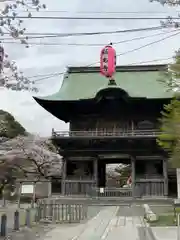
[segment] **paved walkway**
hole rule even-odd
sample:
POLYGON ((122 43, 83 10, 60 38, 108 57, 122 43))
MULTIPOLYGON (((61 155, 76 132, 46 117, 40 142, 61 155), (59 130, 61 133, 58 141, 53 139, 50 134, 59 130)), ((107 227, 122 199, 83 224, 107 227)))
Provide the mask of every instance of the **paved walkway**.
POLYGON ((138 227, 142 226, 142 217, 133 215, 134 209, 126 207, 109 206, 102 209, 94 218, 90 219, 87 223, 78 225, 62 227, 58 227, 49 232, 46 236, 44 240, 55 240, 59 239, 68 240, 113 240, 117 239, 123 240, 128 239, 135 240, 139 239, 138 227), (126 212, 126 217, 125 215, 126 212))
POLYGON ((155 238, 155 239, 160 240, 174 240, 178 239, 177 236, 177 227, 153 227, 152 230, 153 234, 155 238))

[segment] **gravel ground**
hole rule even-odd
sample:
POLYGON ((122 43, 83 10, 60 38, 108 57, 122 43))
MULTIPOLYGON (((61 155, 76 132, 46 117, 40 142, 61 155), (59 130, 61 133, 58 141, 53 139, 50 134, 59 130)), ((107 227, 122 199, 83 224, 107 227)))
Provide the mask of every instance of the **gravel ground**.
POLYGON ((0 240, 2 239, 3 240, 7 239, 10 240, 32 240, 43 239, 47 232, 48 232, 57 226, 53 225, 50 224, 48 225, 41 224, 37 224, 31 228, 23 228, 19 231, 18 232, 14 232, 14 231, 9 234, 8 235, 6 238, 2 237, 0 237, 0 240))

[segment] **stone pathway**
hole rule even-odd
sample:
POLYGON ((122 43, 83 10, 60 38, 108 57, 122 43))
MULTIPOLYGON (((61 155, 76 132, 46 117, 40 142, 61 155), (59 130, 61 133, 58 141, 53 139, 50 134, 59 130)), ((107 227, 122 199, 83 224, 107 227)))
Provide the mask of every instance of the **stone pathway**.
POLYGON ((43 240, 55 240, 59 239, 68 240, 113 240, 117 239, 123 240, 128 239, 135 240, 139 239, 138 231, 138 227, 142 225, 142 217, 133 215, 134 209, 127 207, 108 206, 104 208, 93 218, 86 223, 78 225, 62 227, 58 227, 49 232, 43 240))
MULTIPOLYGON (((93 206, 89 207, 89 211, 88 213, 89 219, 85 222, 80 224, 52 225, 51 224, 46 226, 40 225, 35 226, 30 229, 25 228, 19 232, 15 232, 9 235, 9 239, 14 240, 38 240, 55 240, 59 239, 68 240, 116 240, 117 238, 120 240, 129 240, 127 239, 136 240, 173 240, 177 239, 177 227, 155 227, 153 228, 145 227, 145 224, 143 220, 143 216, 144 212, 141 205, 135 205, 133 206, 93 206)), ((0 214, 5 210, 9 217, 8 225, 12 228, 13 220, 13 214, 14 206, 5 209, 1 209, 0 214)))

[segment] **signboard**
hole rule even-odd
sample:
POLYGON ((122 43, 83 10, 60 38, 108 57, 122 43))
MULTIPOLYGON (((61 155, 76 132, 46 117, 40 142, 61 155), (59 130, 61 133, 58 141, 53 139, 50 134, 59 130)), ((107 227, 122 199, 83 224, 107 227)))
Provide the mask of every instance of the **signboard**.
POLYGON ((32 184, 28 184, 30 185, 22 185, 21 188, 21 194, 33 194, 34 192, 34 185, 32 184))
POLYGON ((100 193, 104 193, 104 188, 101 187, 100 189, 100 193))

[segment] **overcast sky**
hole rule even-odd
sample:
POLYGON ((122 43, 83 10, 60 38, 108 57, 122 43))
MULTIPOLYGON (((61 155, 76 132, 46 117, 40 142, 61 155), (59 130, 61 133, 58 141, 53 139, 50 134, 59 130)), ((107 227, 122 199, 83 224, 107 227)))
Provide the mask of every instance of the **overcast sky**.
MULTIPOLYGON (((102 47, 86 47, 64 46, 33 46, 27 50, 22 45, 14 44, 5 44, 5 46, 10 58, 16 61, 20 69, 24 72, 26 76, 31 76, 39 74, 45 74, 64 71, 67 65, 85 65, 90 64, 99 60, 99 53, 102 47)), ((164 7, 157 3, 151 3, 147 0, 127 0, 123 1, 111 0, 103 0, 105 1, 95 0, 88 1, 80 0, 68 0, 64 1, 52 0, 40 0, 47 5, 49 11, 68 11, 68 13, 56 13, 40 12, 35 14, 47 16, 49 15, 74 16, 100 16, 104 17, 119 16, 131 17, 150 16, 177 16, 178 8, 172 8, 164 7), (135 12, 143 12, 145 13, 133 14, 131 13, 122 15, 116 14, 109 14, 105 13, 100 15, 96 14, 90 14, 76 13, 80 11, 100 11, 104 12, 108 11, 135 12)), ((21 122, 28 131, 39 134, 43 136, 47 136, 51 134, 51 129, 64 130, 69 126, 55 118, 38 105, 32 98, 32 94, 25 92, 13 92, 8 90, 0 89, 0 108, 8 111, 14 115, 17 120, 21 122)), ((110 31, 144 27, 150 27, 159 25, 159 20, 98 20, 94 21, 82 20, 31 20, 24 21, 29 32, 52 32, 56 33, 71 32, 110 31)), ((145 36, 159 33, 165 31, 167 35, 162 35, 151 37, 147 39, 120 44, 115 47, 118 54, 162 38, 168 35, 170 30, 159 31, 135 33, 117 34, 98 36, 74 37, 37 40, 38 41, 60 43, 66 42, 73 43, 101 43, 106 44, 110 42, 115 42, 141 36, 145 36)), ((118 58, 118 65, 130 64, 131 63, 171 57, 175 51, 180 47, 180 35, 169 39, 135 52, 124 55, 118 58)), ((37 82, 37 86, 40 90, 39 95, 47 95, 56 92, 60 87, 62 80, 60 76, 48 79, 37 82)), ((162 63, 168 62, 164 60, 162 63)))

